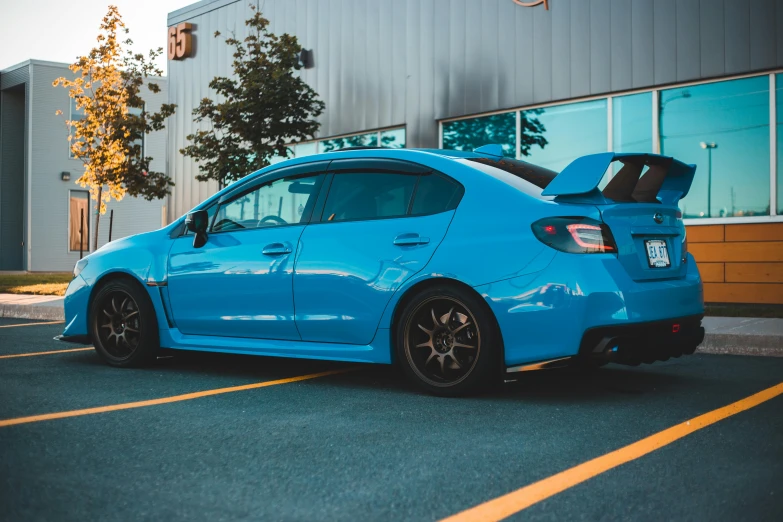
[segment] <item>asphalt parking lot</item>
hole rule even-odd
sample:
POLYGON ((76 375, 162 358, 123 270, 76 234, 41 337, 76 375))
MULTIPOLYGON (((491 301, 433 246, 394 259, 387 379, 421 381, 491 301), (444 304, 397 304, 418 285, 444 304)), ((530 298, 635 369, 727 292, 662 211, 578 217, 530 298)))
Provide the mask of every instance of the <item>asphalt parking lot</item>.
POLYGON ((490 395, 466 399, 442 399, 419 394, 392 368, 213 354, 178 355, 160 359, 155 367, 141 370, 118 370, 104 365, 93 351, 52 341, 63 325, 0 318, 0 520, 437 520, 455 515, 454 520, 498 518, 500 512, 521 520, 665 520, 783 520, 783 395, 777 395, 783 378, 783 358, 700 355, 634 368, 611 365, 597 371, 555 370, 532 373, 490 395), (661 445, 674 425, 701 426, 703 415, 776 386, 766 397, 712 415, 713 424, 661 445), (650 437, 662 448, 630 458, 618 467, 607 466, 615 451, 650 437), (585 472, 593 477, 581 482, 573 477, 585 472))

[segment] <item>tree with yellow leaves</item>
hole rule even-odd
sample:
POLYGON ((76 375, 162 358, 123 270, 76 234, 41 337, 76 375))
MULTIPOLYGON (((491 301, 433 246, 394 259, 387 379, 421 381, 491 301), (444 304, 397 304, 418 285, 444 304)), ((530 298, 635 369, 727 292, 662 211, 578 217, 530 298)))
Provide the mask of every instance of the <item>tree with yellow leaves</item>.
POLYGON ((175 104, 163 104, 157 113, 145 112, 141 89, 146 82, 149 92, 158 93, 161 87, 150 77, 162 75, 162 71, 153 64, 154 60, 163 53, 163 49, 151 50, 147 56, 131 52, 132 40, 119 41, 118 32, 129 33, 116 6, 109 6, 108 12, 102 21, 96 47, 69 67, 75 76, 74 80, 60 76, 52 85, 69 88, 69 96, 75 100, 76 109, 84 114, 82 119, 67 120, 69 146, 73 157, 82 161, 85 171, 76 181, 79 185, 89 188, 92 199, 98 203, 92 250, 97 249, 100 216, 106 212, 106 203, 112 199, 119 201, 127 194, 149 200, 162 198, 169 194, 173 183, 165 173, 148 171, 152 157, 144 157, 141 145, 144 134, 163 129, 166 118, 174 113, 175 104))

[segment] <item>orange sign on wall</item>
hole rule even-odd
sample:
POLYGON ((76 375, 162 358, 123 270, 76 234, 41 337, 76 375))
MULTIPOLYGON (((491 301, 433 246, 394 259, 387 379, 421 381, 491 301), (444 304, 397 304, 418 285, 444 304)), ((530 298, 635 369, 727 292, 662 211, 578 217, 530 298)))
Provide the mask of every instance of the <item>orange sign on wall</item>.
POLYGON ((537 0, 527 1, 517 0, 513 0, 514 2, 515 3, 521 6, 528 7, 533 7, 542 4, 544 4, 546 10, 548 10, 548 0, 537 0))
POLYGON ((168 58, 171 60, 181 60, 191 56, 192 52, 192 24, 184 22, 168 28, 168 58))

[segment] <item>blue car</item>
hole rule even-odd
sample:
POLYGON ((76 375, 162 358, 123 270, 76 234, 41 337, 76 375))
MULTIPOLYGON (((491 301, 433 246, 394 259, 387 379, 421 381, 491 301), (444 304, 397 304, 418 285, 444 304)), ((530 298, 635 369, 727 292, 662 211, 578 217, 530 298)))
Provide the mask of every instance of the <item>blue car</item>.
POLYGON ((77 263, 65 299, 65 341, 91 342, 110 366, 129 367, 153 362, 160 348, 400 365, 412 380, 430 393, 451 396, 473 393, 520 371, 570 364, 593 366, 614 362, 636 365, 692 353, 703 339, 703 292, 699 271, 689 251, 678 201, 688 193, 696 169, 664 155, 605 153, 579 157, 560 173, 503 156, 501 146, 489 145, 472 152, 375 148, 351 149, 294 159, 270 166, 230 185, 163 229, 111 242, 77 263))

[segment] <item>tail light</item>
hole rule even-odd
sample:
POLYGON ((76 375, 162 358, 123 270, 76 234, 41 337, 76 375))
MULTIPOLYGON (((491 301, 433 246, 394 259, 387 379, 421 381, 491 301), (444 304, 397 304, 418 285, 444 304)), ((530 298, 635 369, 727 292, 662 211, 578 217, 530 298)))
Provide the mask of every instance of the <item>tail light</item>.
POLYGON ((617 247, 610 230, 606 224, 586 217, 552 217, 539 220, 532 224, 532 229, 536 237, 545 244, 560 251, 571 253, 617 253, 617 247))

